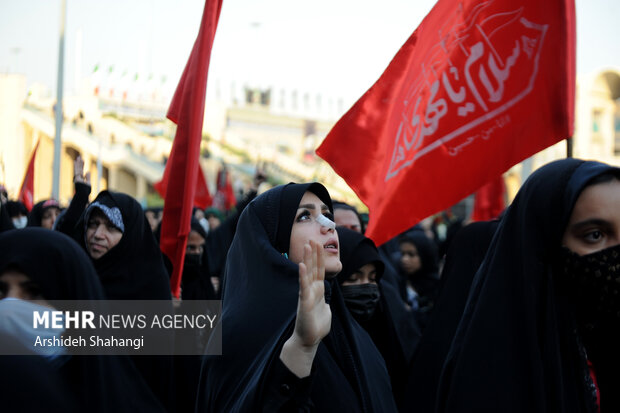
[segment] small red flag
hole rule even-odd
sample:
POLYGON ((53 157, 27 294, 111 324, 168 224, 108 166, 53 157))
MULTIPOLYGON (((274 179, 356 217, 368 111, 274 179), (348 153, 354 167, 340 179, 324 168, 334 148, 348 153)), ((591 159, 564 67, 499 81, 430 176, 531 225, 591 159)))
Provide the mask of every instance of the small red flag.
POLYGON ((574 0, 464 0, 460 1, 440 0, 399 51, 381 77, 335 125, 317 151, 349 185, 369 208, 370 220, 366 234, 379 245, 428 216, 452 205, 520 161, 572 134, 575 96, 575 23, 574 0))
POLYGON ((181 278, 188 235, 190 231, 191 214, 196 193, 197 183, 201 175, 199 161, 205 103, 207 79, 211 51, 223 0, 206 0, 199 32, 191 53, 180 80, 168 111, 167 117, 178 125, 170 156, 166 166, 163 179, 166 183, 165 197, 161 230, 160 247, 162 251, 173 262, 173 273, 171 279, 172 294, 179 299, 181 278))
POLYGON ((224 166, 218 171, 217 180, 217 190, 213 204, 214 207, 222 211, 228 211, 236 205, 236 199, 232 185, 230 181, 230 176, 226 167, 224 166))
POLYGON ((28 211, 30 211, 34 204, 34 167, 35 159, 40 140, 38 141, 31 155, 21 187, 18 199, 21 202, 25 205, 28 211))
POLYGON ((495 219, 502 213, 505 208, 505 196, 506 192, 504 180, 501 175, 490 182, 481 187, 475 194, 474 207, 472 215, 472 221, 485 221, 495 219))

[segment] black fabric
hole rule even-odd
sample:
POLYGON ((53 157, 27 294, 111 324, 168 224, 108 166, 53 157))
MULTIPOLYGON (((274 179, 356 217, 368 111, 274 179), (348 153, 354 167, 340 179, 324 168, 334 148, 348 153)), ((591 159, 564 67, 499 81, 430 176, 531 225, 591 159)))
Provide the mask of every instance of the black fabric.
POLYGON ((317 372, 313 369, 310 375, 303 378, 299 378, 287 368, 281 360, 278 358, 274 361, 266 381, 270 387, 264 390, 265 395, 262 408, 262 412, 268 413, 277 412, 310 412, 315 411, 315 407, 310 398, 312 384, 317 372))
POLYGON ((59 204, 57 200, 52 199, 48 199, 35 204, 29 214, 27 226, 30 227, 40 227, 43 215, 46 210, 50 208, 55 208, 59 210, 61 209, 59 204))
POLYGON ((407 310, 396 289, 382 278, 384 265, 372 240, 354 231, 343 228, 337 228, 343 268, 338 275, 338 280, 340 284, 347 280, 351 274, 365 264, 379 262, 378 283, 380 294, 380 302, 374 317, 369 320, 360 322, 361 326, 368 332, 384 359, 391 379, 392 388, 396 400, 399 404, 404 395, 405 386, 412 358, 421 336, 420 330, 411 312, 407 310))
MULTIPOLYGON (((215 291, 211 279, 211 275, 209 271, 209 261, 210 255, 204 246, 201 254, 186 254, 183 269, 183 273, 181 281, 181 298, 184 300, 211 300, 220 299, 219 295, 215 291)), ((191 230, 196 232, 206 240, 207 235, 197 219, 191 218, 191 230)))
MULTIPOLYGON (((242 213, 227 259, 223 291, 223 310, 221 322, 217 327, 222 333, 223 356, 206 356, 203 363, 196 411, 257 412, 274 399, 267 395, 279 391, 279 383, 269 382, 267 378, 277 362, 283 344, 291 335, 295 317, 299 292, 298 267, 284 256, 284 233, 288 232, 288 238, 299 202, 305 191, 309 189, 331 208, 331 202, 326 190, 319 184, 290 184, 272 189, 257 197, 242 213)), ((330 332, 319 345, 313 365, 315 371, 310 398, 317 411, 359 412, 364 411, 389 412, 395 409, 385 365, 369 337, 348 314, 337 285, 326 290, 326 299, 331 296, 332 323, 330 332)))
MULTIPOLYGON (((104 300, 103 290, 90 260, 84 251, 72 240, 64 234, 39 228, 26 228, 7 232, 0 235, 0 273, 10 268, 19 269, 38 285, 44 298, 48 300, 104 300)), ((142 380, 138 372, 128 358, 117 356, 73 356, 57 372, 65 381, 59 384, 59 388, 69 388, 71 393, 67 398, 77 400, 79 411, 100 412, 127 412, 134 413, 140 411, 158 412, 165 411, 142 380)), ((14 397, 39 397, 28 388, 23 388, 14 397)), ((24 369, 41 363, 37 356, 23 356, 36 358, 30 362, 24 362, 24 369)), ((36 374, 45 374, 43 369, 36 374)), ((49 379, 58 379, 55 374, 49 379)), ((8 362, 2 362, 3 366, 8 362)))
POLYGON ((421 263, 421 268, 412 275, 406 275, 402 272, 402 277, 410 282, 422 300, 422 298, 428 299, 430 306, 438 294, 439 281, 438 271, 439 269, 439 259, 436 244, 421 231, 417 230, 412 230, 403 235, 399 239, 399 243, 405 241, 415 244, 421 263))
POLYGON ((0 201, 0 233, 10 230, 15 229, 15 227, 12 221, 7 208, 6 204, 2 204, 0 201))
MULTIPOLYGON (((171 298, 168 276, 164 266, 162 256, 140 204, 135 199, 128 195, 109 191, 102 191, 94 201, 101 203, 109 207, 118 207, 121 212, 125 226, 125 230, 119 243, 100 258, 92 261, 103 285, 107 299, 124 299, 167 300, 171 298)), ((85 214, 81 215, 73 234, 74 239, 86 249, 85 238, 85 214)))
POLYGON ((435 411, 436 396, 442 368, 456 330, 463 313, 473 278, 484 258, 499 222, 495 221, 473 223, 461 229, 454 237, 446 256, 446 262, 440 279, 441 290, 432 315, 423 335, 413 361, 406 393, 403 403, 403 411, 412 411, 431 412, 435 411))
POLYGON ((20 215, 28 216, 28 211, 26 207, 22 202, 18 201, 8 201, 6 204, 7 211, 9 215, 11 218, 16 217, 16 216, 22 214, 20 215))
MULTIPOLYGON (((403 300, 408 301, 408 296, 407 287, 409 282, 417 294, 418 308, 414 311, 417 322, 420 328, 424 330, 428 323, 432 313, 439 290, 439 261, 437 245, 420 229, 414 228, 400 236, 398 240, 400 245, 403 241, 411 243, 416 247, 421 264, 421 268, 412 274, 405 274, 401 267, 400 272, 399 289, 403 300)), ((400 251, 396 256, 400 258, 400 251)))
MULTIPOLYGON (((116 207, 120 210, 125 228, 120 242, 99 259, 91 259, 103 287, 106 298, 110 300, 171 300, 168 274, 163 262, 162 254, 156 242, 151 229, 140 205, 135 199, 126 194, 102 190, 93 202, 98 202, 111 208, 116 207)), ((153 391, 166 407, 171 409, 174 402, 173 362, 171 356, 132 356, 132 360, 153 391)), ((71 214, 64 219, 59 231, 67 232, 86 250, 85 232, 87 223, 85 217, 87 210, 83 209, 87 200, 86 190, 87 186, 76 185, 76 194, 68 209, 71 214), (77 213, 81 213, 76 223, 75 220, 77 213)), ((173 347, 173 335, 169 336, 171 352, 173 347)), ((172 313, 172 303, 169 311, 172 313)))
POLYGON ((74 195, 67 209, 64 210, 62 214, 59 215, 55 223, 55 230, 59 231, 71 236, 75 233, 80 232, 80 230, 77 226, 81 216, 86 208, 91 191, 91 186, 87 184, 77 182, 73 184, 75 189, 74 195))
MULTIPOLYGON (((79 413, 77 398, 60 373, 40 357, 34 356, 0 356, 0 387, 2 395, 2 412, 9 412, 79 413)), ((0 333, 0 338, 3 342, 3 346, 6 350, 6 340, 12 339, 0 333)))
POLYGON ((227 254, 234 236, 239 218, 245 208, 256 196, 256 191, 249 191, 237 204, 235 208, 235 212, 228 218, 222 221, 219 227, 209 231, 205 246, 205 254, 208 264, 208 271, 211 276, 219 277, 223 274, 226 261, 227 254))
POLYGON ((377 272, 376 282, 382 279, 385 268, 384 264, 373 241, 361 234, 346 228, 338 227, 337 229, 339 240, 340 258, 343 267, 337 277, 340 284, 347 280, 352 274, 363 266, 371 263, 375 265, 377 272))
MULTIPOLYGON (((604 172, 618 169, 595 162, 585 162, 575 159, 566 159, 548 164, 534 172, 525 183, 503 217, 484 260, 475 276, 466 307, 445 363, 438 393, 438 412, 595 412, 584 353, 576 333, 572 301, 555 285, 553 267, 559 251, 563 234, 575 202, 588 181, 604 172)), ((618 373, 617 356, 599 360, 586 349, 596 371, 601 391, 601 412, 618 411, 618 373), (615 372, 609 375, 597 374, 608 368, 615 372)))

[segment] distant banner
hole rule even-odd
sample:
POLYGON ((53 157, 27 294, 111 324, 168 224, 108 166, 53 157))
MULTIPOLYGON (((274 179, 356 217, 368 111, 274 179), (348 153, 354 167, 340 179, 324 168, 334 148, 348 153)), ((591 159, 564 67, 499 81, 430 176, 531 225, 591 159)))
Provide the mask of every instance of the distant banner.
POLYGON ((571 135, 573 128, 575 85, 575 21, 573 0, 523 1, 440 0, 400 50, 381 77, 337 123, 317 151, 348 183, 370 210, 370 220, 367 235, 380 244, 430 215, 449 207, 525 158, 571 135))

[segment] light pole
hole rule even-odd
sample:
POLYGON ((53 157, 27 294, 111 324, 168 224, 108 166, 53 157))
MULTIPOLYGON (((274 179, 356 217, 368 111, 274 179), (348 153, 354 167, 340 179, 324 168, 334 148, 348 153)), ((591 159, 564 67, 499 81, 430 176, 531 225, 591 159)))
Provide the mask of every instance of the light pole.
POLYGON ((54 150, 53 171, 52 194, 52 198, 59 199, 59 188, 61 152, 61 134, 63 119, 63 103, 62 105, 63 93, 64 63, 65 20, 66 18, 66 0, 61 0, 61 8, 60 31, 58 65, 57 92, 57 98, 55 110, 55 129, 54 150))

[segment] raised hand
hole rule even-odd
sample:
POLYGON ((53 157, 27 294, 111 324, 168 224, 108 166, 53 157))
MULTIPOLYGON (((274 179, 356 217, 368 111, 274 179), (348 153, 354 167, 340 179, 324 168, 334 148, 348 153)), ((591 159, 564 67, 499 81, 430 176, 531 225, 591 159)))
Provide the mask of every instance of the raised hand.
POLYGON ((82 158, 78 155, 74 163, 74 177, 73 179, 74 183, 82 183, 90 185, 90 172, 87 172, 84 176, 83 172, 84 166, 84 162, 82 158))
POLYGON ((305 377, 310 374, 314 357, 321 340, 329 333, 331 326, 331 311, 324 298, 324 289, 325 269, 323 257, 323 247, 314 241, 304 246, 304 257, 303 262, 299 264, 299 295, 296 320, 293 334, 284 345, 280 357, 284 364, 295 374, 299 377, 305 377))
POLYGON ((318 345, 321 340, 329 333, 331 326, 331 311, 324 298, 324 289, 325 269, 323 255, 324 248, 313 240, 304 246, 304 262, 299 264, 299 281, 300 285, 297 315, 294 334, 302 345, 307 347, 318 345))

